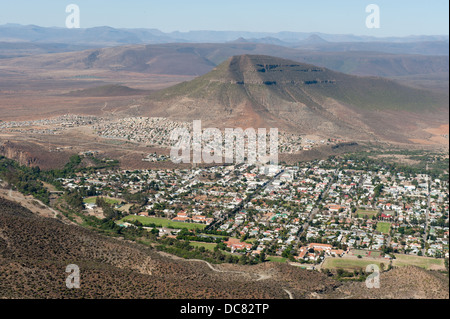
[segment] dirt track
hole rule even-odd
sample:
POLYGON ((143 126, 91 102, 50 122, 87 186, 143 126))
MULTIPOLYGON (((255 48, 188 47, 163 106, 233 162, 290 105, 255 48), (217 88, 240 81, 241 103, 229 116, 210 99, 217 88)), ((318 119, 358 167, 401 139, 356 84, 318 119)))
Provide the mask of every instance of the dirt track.
POLYGON ((62 221, 67 224, 75 224, 67 219, 64 215, 31 196, 25 196, 19 192, 8 189, 0 188, 0 197, 17 202, 24 207, 28 209, 35 214, 43 217, 50 218, 60 219, 62 221))

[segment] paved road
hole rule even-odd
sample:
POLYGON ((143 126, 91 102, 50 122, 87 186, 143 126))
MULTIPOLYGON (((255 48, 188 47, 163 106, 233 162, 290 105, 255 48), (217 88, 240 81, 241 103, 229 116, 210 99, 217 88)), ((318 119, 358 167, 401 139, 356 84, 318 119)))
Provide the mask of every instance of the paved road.
POLYGON ((423 256, 425 256, 426 252, 426 245, 428 236, 429 220, 429 213, 431 208, 431 204, 430 185, 430 175, 429 177, 428 172, 429 168, 427 163, 426 167, 427 175, 427 207, 425 213, 426 222, 425 223, 424 236, 423 234, 424 247, 422 251, 423 256))
POLYGON ((206 229, 208 230, 213 228, 213 226, 222 223, 224 220, 229 218, 241 210, 242 210, 245 205, 251 201, 253 197, 259 194, 272 184, 274 180, 283 173, 284 173, 284 170, 282 170, 271 179, 262 185, 258 186, 253 193, 249 194, 246 199, 245 199, 230 212, 225 216, 221 218, 209 225, 206 229))
MULTIPOLYGON (((298 233, 297 233, 300 238, 308 228, 309 227, 309 223, 311 222, 315 215, 319 210, 318 208, 313 208, 308 216, 308 219, 306 223, 304 223, 298 233)), ((339 173, 339 169, 337 169, 336 171, 335 169, 335 174, 328 184, 325 190, 320 198, 316 203, 316 205, 318 205, 326 198, 331 187, 339 173)))

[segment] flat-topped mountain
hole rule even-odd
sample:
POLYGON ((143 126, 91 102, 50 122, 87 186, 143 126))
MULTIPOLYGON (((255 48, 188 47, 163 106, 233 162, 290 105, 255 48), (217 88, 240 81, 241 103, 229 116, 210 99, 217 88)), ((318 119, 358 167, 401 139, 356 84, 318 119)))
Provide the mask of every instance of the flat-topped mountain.
POLYGON ((316 134, 326 137, 341 137, 349 139, 363 140, 386 139, 397 141, 407 141, 411 134, 420 134, 420 127, 431 127, 435 124, 445 122, 442 115, 448 113, 448 97, 427 91, 404 86, 383 78, 353 76, 329 70, 325 68, 269 56, 253 55, 243 55, 230 58, 207 74, 192 80, 152 94, 147 98, 144 113, 188 121, 198 119, 217 126, 274 127, 302 134, 316 134))

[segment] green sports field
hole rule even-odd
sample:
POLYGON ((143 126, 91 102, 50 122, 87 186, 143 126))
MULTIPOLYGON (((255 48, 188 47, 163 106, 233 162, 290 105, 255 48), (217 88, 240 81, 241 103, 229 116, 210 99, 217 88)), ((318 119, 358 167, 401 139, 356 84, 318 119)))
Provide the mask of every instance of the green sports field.
POLYGON ((398 267, 404 266, 411 265, 427 269, 440 270, 445 270, 445 266, 444 259, 441 259, 425 257, 410 255, 395 254, 396 259, 393 260, 393 265, 398 267))
POLYGON ((350 253, 354 255, 354 256, 358 256, 359 255, 363 257, 364 257, 368 256, 369 252, 368 250, 352 249, 351 249, 350 253))
POLYGON ((207 250, 214 251, 214 249, 217 245, 216 243, 212 243, 196 242, 190 242, 190 245, 194 247, 203 247, 207 250))
POLYGON ((390 229, 391 225, 390 223, 384 222, 379 222, 378 221, 376 230, 384 234, 389 234, 390 229))
POLYGON ((195 229, 203 229, 207 226, 205 224, 187 223, 179 222, 175 222, 168 219, 142 216, 129 215, 120 220, 118 224, 125 222, 133 221, 137 221, 141 222, 145 227, 151 224, 155 224, 158 227, 169 227, 179 229, 185 228, 190 230, 195 229))
POLYGON ((359 218, 364 218, 362 217, 367 216, 368 218, 372 218, 372 217, 377 215, 377 211, 367 210, 358 210, 357 213, 359 218))
MULTIPOLYGON (((103 199, 108 203, 111 204, 119 204, 123 200, 117 199, 106 197, 100 197, 103 199)), ((96 202, 96 196, 92 196, 84 199, 83 202, 87 204, 95 204, 96 202)))
POLYGON ((364 258, 365 259, 351 258, 343 258, 327 257, 322 267, 324 269, 342 269, 350 271, 355 270, 359 270, 361 267, 364 271, 369 264, 376 264, 379 268, 382 262, 386 268, 390 261, 381 259, 381 260, 368 259, 364 258))
MULTIPOLYGON (((375 264, 379 266, 382 262, 385 266, 386 269, 390 262, 390 261, 383 258, 347 258, 327 257, 322 267, 324 269, 337 269, 341 268, 349 271, 362 268, 365 269, 367 265, 371 264, 375 264)), ((399 254, 395 254, 396 259, 394 259, 392 264, 394 267, 415 266, 423 268, 429 270, 445 270, 444 259, 433 258, 399 254)))
POLYGON ((286 263, 287 259, 283 257, 274 256, 271 256, 267 257, 267 259, 269 262, 286 263))

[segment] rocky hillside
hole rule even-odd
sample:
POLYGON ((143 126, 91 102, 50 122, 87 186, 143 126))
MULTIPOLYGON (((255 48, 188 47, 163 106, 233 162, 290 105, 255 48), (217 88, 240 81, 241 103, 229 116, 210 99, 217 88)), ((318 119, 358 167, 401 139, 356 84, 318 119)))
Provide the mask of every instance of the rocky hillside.
POLYGON ((37 216, 18 204, 0 197, 0 298, 58 298, 79 299, 128 298, 139 299, 143 298, 164 299, 183 298, 192 299, 215 298, 220 299, 227 298, 243 299, 260 298, 266 299, 309 298, 400 299, 407 298, 448 298, 448 275, 431 272, 412 267, 397 268, 381 275, 381 289, 366 289, 364 283, 340 283, 320 273, 301 269, 287 264, 267 263, 251 266, 229 265, 209 265, 203 261, 189 261, 155 251, 151 248, 122 240, 102 236, 80 227, 66 224, 59 220, 37 216), (80 289, 68 289, 65 284, 68 275, 65 271, 68 264, 77 264, 80 269, 80 289))
POLYGON ((396 268, 381 275, 380 280, 380 288, 376 288, 370 289, 366 287, 365 283, 351 283, 341 286, 329 296, 331 297, 341 298, 345 296, 350 299, 449 299, 449 275, 433 271, 429 271, 413 266, 408 267, 396 268))
MULTIPOLYGON (((248 268, 248 273, 238 274, 214 271, 203 261, 187 261, 165 256, 147 247, 97 235, 83 228, 65 224, 58 220, 35 216, 28 210, 13 202, 0 198, 0 298, 162 298, 288 298, 288 294, 282 288, 293 286, 286 280, 259 280, 248 268), (66 289, 65 282, 68 275, 65 271, 68 264, 77 264, 80 269, 80 289, 66 289)), ((317 291, 336 286, 333 281, 320 274, 314 274, 314 281, 309 280, 310 272, 299 269, 292 269, 294 276, 301 283, 308 283, 303 290, 317 291)))
POLYGON ((407 141, 414 134, 420 135, 420 127, 429 127, 445 122, 444 115, 448 114, 448 96, 405 86, 383 78, 353 76, 337 72, 321 67, 268 56, 244 55, 231 58, 204 76, 152 94, 146 100, 147 109, 144 113, 187 121, 199 119, 216 126, 273 127, 303 134, 315 134, 325 137, 340 137, 350 140, 370 140, 407 141))

